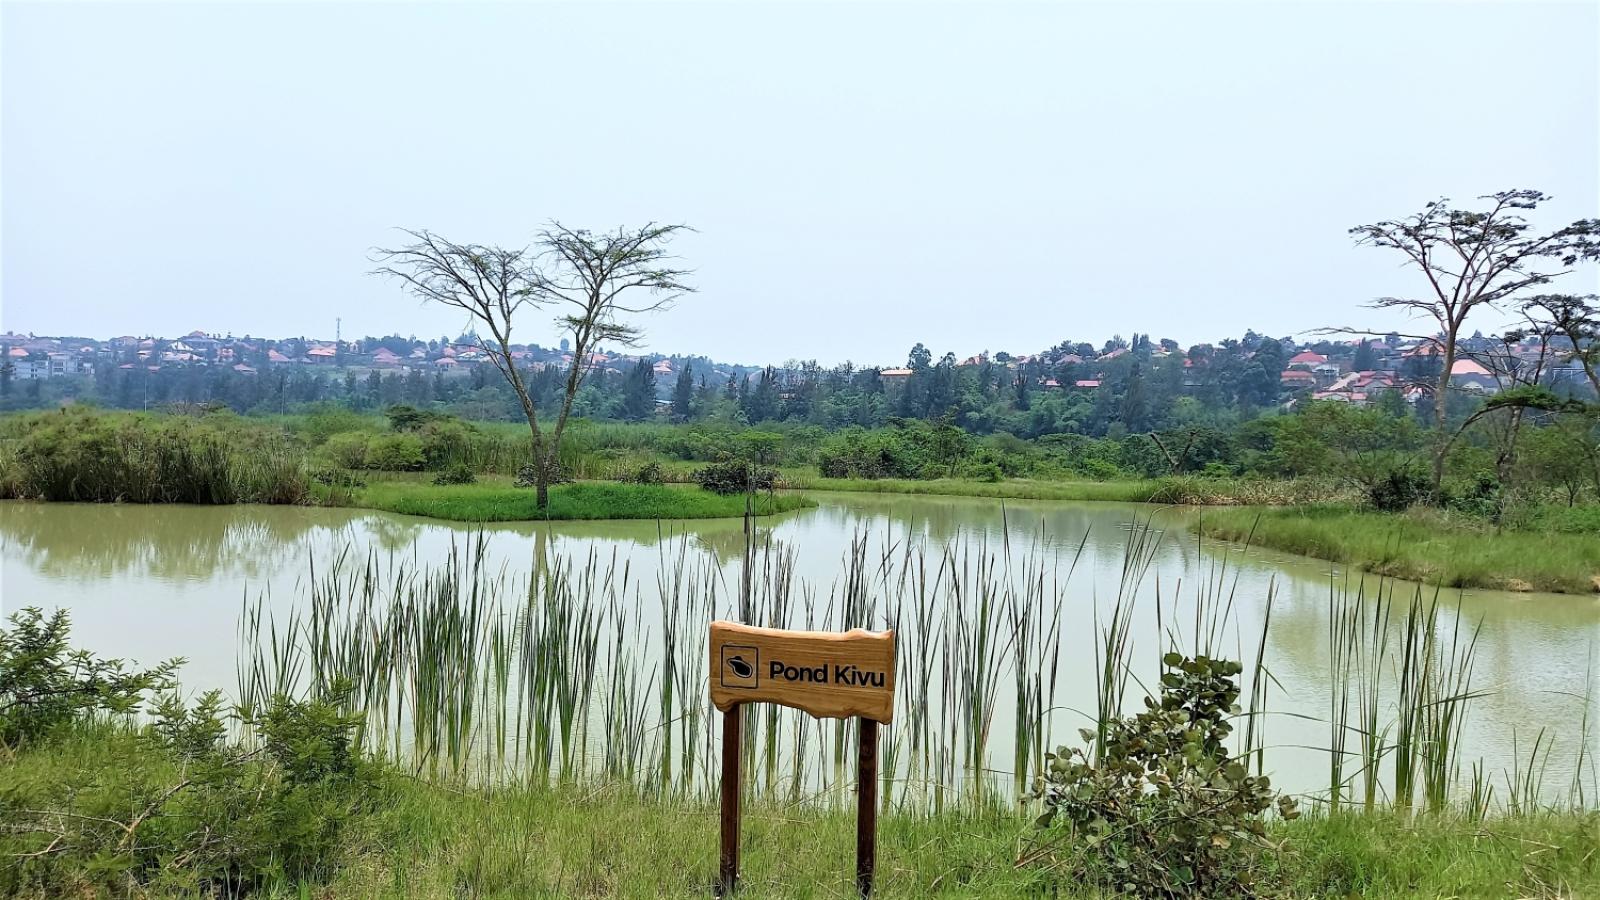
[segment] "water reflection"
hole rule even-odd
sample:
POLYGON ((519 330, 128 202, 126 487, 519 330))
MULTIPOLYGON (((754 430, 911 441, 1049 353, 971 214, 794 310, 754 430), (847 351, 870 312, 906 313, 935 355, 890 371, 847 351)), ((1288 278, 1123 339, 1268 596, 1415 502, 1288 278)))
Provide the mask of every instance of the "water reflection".
MULTIPOLYGON (((1094 609, 1116 597, 1131 530, 1148 525, 1160 536, 1139 601, 1134 634, 1152 671, 1159 648, 1156 603, 1207 594, 1229 603, 1237 627, 1226 638, 1235 655, 1248 661, 1272 597, 1266 649, 1275 680, 1271 708, 1282 713, 1267 726, 1277 766, 1298 774, 1302 788, 1326 770, 1326 756, 1296 746, 1326 744, 1327 726, 1295 716, 1325 717, 1329 706, 1329 593, 1338 586, 1358 587, 1362 576, 1320 562, 1252 548, 1199 543, 1187 526, 1192 512, 1107 503, 1064 503, 867 494, 819 495, 820 507, 760 521, 761 533, 795 550, 795 578, 822 598, 836 585, 852 542, 869 536, 875 554, 924 549, 936 560, 944 547, 963 544, 1045 559, 1066 580, 1061 665, 1061 710, 1092 706, 1094 609)), ((198 687, 234 684, 237 617, 242 600, 264 597, 273 610, 287 611, 303 593, 310 570, 326 571, 342 553, 424 562, 442 559, 476 530, 468 526, 364 511, 285 507, 113 506, 0 502, 0 606, 9 611, 23 605, 70 608, 78 642, 100 652, 148 661, 185 655, 185 680, 198 687)), ((1472 706, 1466 728, 1467 759, 1485 756, 1499 769, 1543 728, 1558 733, 1550 778, 1559 782, 1600 669, 1600 598, 1454 591, 1439 594, 1444 628, 1459 610, 1464 626, 1479 628, 1475 685, 1492 692, 1472 706)), ((728 586, 744 542, 738 519, 687 522, 511 523, 483 528, 492 562, 513 577, 527 575, 541 559, 599 554, 629 566, 641 608, 656 606, 656 572, 683 542, 721 567, 728 586)), ((1069 736, 1083 722, 1063 710, 1056 733, 1069 736)), ((997 736, 1010 732, 1006 701, 1001 701, 993 728, 997 736)), ((1187 628, 1169 612, 1160 629, 1187 628)), ((993 751, 1003 759, 1007 750, 999 737, 993 751)))

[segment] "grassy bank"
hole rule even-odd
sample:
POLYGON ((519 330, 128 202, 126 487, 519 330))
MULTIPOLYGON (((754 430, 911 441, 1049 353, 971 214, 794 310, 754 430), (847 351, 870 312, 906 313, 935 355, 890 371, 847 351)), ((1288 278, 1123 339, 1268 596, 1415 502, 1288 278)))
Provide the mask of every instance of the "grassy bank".
MULTIPOLYGON (((682 805, 641 798, 624 790, 554 791, 521 789, 462 795, 412 782, 396 792, 398 803, 375 825, 373 846, 329 885, 334 897, 706 897, 716 872, 717 814, 710 804, 682 805)), ((1287 848, 1266 879, 1268 895, 1298 897, 1405 897, 1600 896, 1600 820, 1588 815, 1544 816, 1471 824, 1448 818, 1340 815, 1278 823, 1268 834, 1287 848)), ((879 821, 878 898, 1061 896, 1104 896, 1072 887, 1066 857, 1055 867, 1016 867, 1016 859, 1038 836, 1020 815, 993 813, 930 817, 887 814, 879 821)), ((846 897, 853 893, 854 816, 846 813, 756 805, 744 815, 741 897, 846 897)))
MULTIPOLYGON (((690 485, 644 485, 592 482, 557 485, 551 488, 548 509, 538 509, 534 490, 516 487, 504 478, 485 483, 465 485, 439 485, 408 480, 382 480, 354 490, 344 505, 457 521, 490 522, 535 520, 680 519, 740 517, 746 509, 743 495, 724 496, 690 485)), ((757 495, 755 505, 756 515, 767 515, 815 506, 815 502, 794 494, 757 495)))
POLYGON ((1497 529, 1482 521, 1420 509, 1401 514, 1387 514, 1334 506, 1314 506, 1297 508, 1207 510, 1195 525, 1207 537, 1241 541, 1356 567, 1370 572, 1449 587, 1502 589, 1582 594, 1600 591, 1600 534, 1575 527, 1545 527, 1537 519, 1527 529, 1497 529))
MULTIPOLYGON (((384 767, 369 777, 379 802, 347 820, 300 878, 265 873, 249 886, 256 896, 351 898, 697 897, 707 896, 716 873, 718 817, 713 802, 662 799, 623 785, 475 787, 423 781, 384 767)), ((1600 819, 1591 813, 1545 813, 1471 823, 1453 816, 1379 814, 1310 815, 1271 825, 1266 838, 1281 849, 1261 875, 1265 895, 1286 897, 1600 896, 1600 819)), ((877 897, 1105 897, 1075 884, 1069 873, 1094 850, 1085 844, 1066 848, 1052 862, 1018 867, 1017 860, 1038 847, 1039 834, 1020 813, 994 810, 924 814, 884 813, 878 831, 877 897)), ((850 810, 754 803, 746 807, 742 837, 742 897, 844 897, 853 891, 854 817, 850 810)), ((14 754, 0 770, 0 794, 30 808, 51 806, 51 786, 74 785, 78 812, 113 794, 110 785, 180 783, 184 764, 152 751, 148 740, 131 730, 96 727, 14 754)), ((0 839, 13 861, 0 880, 17 897, 92 896, 106 889, 105 873, 94 867, 62 868, 52 858, 83 852, 73 847, 19 861, 18 855, 50 847, 50 836, 12 833, 0 839)), ((142 883, 126 882, 116 895, 143 898, 189 897, 197 886, 180 857, 155 855, 142 883)), ((187 825, 176 816, 154 818, 140 832, 147 845, 179 840, 187 825)), ((202 796, 187 789, 174 800, 199 804, 202 796)), ((206 807, 182 805, 168 811, 204 815, 206 807)), ((228 851, 243 858, 261 849, 244 844, 228 851)), ((296 809, 279 826, 307 815, 296 809)))
POLYGON ((941 495, 1030 500, 1132 502, 1178 505, 1237 505, 1316 502, 1338 497, 1338 491, 1326 483, 1308 479, 1223 478, 1192 476, 1115 480, 1046 480, 1019 478, 990 481, 968 478, 912 479, 890 478, 828 478, 806 469, 791 468, 782 470, 785 485, 801 489, 853 492, 941 495))
POLYGON ((1151 499, 1159 484, 1153 481, 1044 481, 1028 479, 1012 479, 994 482, 957 478, 920 480, 892 478, 872 479, 823 477, 812 471, 797 468, 782 470, 785 485, 799 489, 871 493, 915 494, 1038 500, 1144 502, 1151 499))

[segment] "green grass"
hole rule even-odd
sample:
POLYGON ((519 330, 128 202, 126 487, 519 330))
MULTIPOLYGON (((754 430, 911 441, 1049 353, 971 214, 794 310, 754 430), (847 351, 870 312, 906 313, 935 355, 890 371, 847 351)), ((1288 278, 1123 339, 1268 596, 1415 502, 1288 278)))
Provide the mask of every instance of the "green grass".
POLYGON ((944 495, 976 497, 1072 501, 1101 501, 1146 502, 1154 497, 1161 483, 1151 480, 1109 481, 1047 481, 1027 479, 1009 479, 997 482, 950 478, 929 480, 828 478, 815 474, 814 470, 785 468, 782 472, 786 485, 802 489, 853 492, 944 495))
POLYGON ((1328 505, 1297 508, 1207 510, 1196 525, 1208 537, 1240 541, 1349 565, 1379 574, 1448 587, 1526 590, 1581 594, 1600 590, 1600 542, 1593 533, 1540 529, 1500 531, 1477 521, 1420 510, 1395 515, 1328 505))
MULTIPOLYGON (((262 896, 339 898, 636 898, 709 896, 717 865, 718 817, 714 802, 662 800, 618 785, 475 787, 420 779, 390 768, 382 777, 383 804, 357 822, 326 867, 326 884, 280 884, 262 896)), ((1283 850, 1268 867, 1264 895, 1290 898, 1378 897, 1600 896, 1600 818, 1592 813, 1544 813, 1472 823, 1450 815, 1377 814, 1308 815, 1269 826, 1267 839, 1283 850)), ((1075 887, 1074 854, 1094 851, 1071 843, 1051 867, 1013 865, 1037 835, 1024 815, 1002 811, 910 815, 886 810, 879 821, 876 898, 1098 896, 1075 887)), ((747 803, 743 820, 740 898, 852 897, 855 820, 851 810, 747 803)), ((155 784, 175 783, 185 774, 178 764, 155 755, 131 733, 100 730, 90 739, 63 739, 13 754, 0 767, 0 790, 38 804, 47 785, 77 783, 103 786, 120 783, 134 766, 155 784)), ((131 886, 126 896, 142 898, 193 897, 186 887, 131 886)), ((53 881, 50 894, 24 891, 16 896, 39 900, 67 886, 53 881)))
MULTIPOLYGON (((515 487, 504 479, 469 485, 440 486, 413 480, 385 479, 355 491, 348 505, 397 513, 457 521, 486 522, 537 520, 658 519, 695 519, 743 516, 746 501, 742 495, 721 496, 694 486, 586 482, 552 486, 547 510, 539 510, 533 489, 515 487)), ((815 502, 793 493, 756 497, 756 513, 766 515, 812 507, 815 502)))
MULTIPOLYGON (((643 799, 627 791, 518 789, 462 795, 414 782, 405 788, 372 835, 367 852, 328 887, 332 897, 706 897, 716 873, 718 818, 711 804, 679 804, 643 799)), ((1478 826, 1447 817, 1404 818, 1388 814, 1316 816, 1274 826, 1268 839, 1285 844, 1268 897, 1600 896, 1600 821, 1591 815, 1568 814, 1496 820, 1478 826)), ((1055 870, 1015 867, 1014 860, 1035 834, 1024 818, 1008 813, 950 813, 935 817, 889 814, 879 818, 877 898, 1100 896, 1075 889, 1070 856, 1055 870)), ((756 805, 746 810, 742 835, 741 898, 853 896, 854 814, 756 805)))

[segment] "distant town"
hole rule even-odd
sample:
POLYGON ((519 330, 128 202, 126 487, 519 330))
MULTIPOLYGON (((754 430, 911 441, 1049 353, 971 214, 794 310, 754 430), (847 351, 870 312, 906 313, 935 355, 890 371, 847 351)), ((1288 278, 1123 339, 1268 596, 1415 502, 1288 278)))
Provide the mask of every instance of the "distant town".
MULTIPOLYGON (((958 360, 948 356, 942 363, 960 368, 995 367, 1030 379, 1033 387, 1043 391, 1095 392, 1111 380, 1118 359, 1134 354, 1156 366, 1167 359, 1181 359, 1185 389, 1202 388, 1207 370, 1222 356, 1270 364, 1285 403, 1304 398, 1368 405, 1391 390, 1411 404, 1427 396, 1438 370, 1438 342, 1398 336, 1346 337, 1300 341, 1290 338, 1264 339, 1251 332, 1242 339, 1180 347, 1175 341, 1136 335, 1131 342, 1116 336, 1100 345, 1064 342, 1046 351, 1023 355, 986 351, 958 360), (1263 341, 1272 341, 1271 353, 1261 353, 1263 341)), ((106 339, 10 333, 0 334, 1 375, 8 381, 106 378, 110 374, 221 370, 243 377, 294 370, 460 377, 493 365, 473 334, 425 340, 395 335, 347 340, 242 337, 196 330, 177 337, 123 335, 106 339)), ((1451 384, 1465 392, 1492 396, 1535 366, 1544 373, 1541 383, 1584 390, 1583 370, 1560 350, 1536 339, 1508 340, 1477 335, 1463 340, 1451 370, 1451 384)), ((719 382, 751 378, 767 367, 714 362, 704 357, 655 354, 633 355, 601 350, 587 360, 590 370, 619 376, 644 363, 659 384, 675 376, 687 364, 695 367, 696 375, 719 382)), ((512 356, 525 370, 567 369, 573 361, 564 339, 553 349, 534 344, 513 345, 512 356)), ((915 371, 907 364, 850 368, 851 372, 874 371, 886 385, 906 381, 915 371)), ((781 384, 794 381, 808 367, 792 362, 771 369, 781 384)))

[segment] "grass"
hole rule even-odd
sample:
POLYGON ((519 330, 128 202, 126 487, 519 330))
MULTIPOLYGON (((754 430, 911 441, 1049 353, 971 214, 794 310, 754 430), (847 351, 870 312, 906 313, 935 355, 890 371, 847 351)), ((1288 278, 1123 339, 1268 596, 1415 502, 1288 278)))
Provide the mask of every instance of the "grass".
MULTIPOLYGON (((384 479, 354 491, 347 505, 397 513, 466 522, 498 522, 531 520, 674 519, 737 518, 745 513, 744 495, 722 496, 694 486, 584 482, 552 486, 547 510, 539 510, 533 489, 516 487, 503 478, 470 485, 435 485, 416 480, 384 479)), ((816 506, 814 501, 795 494, 759 495, 754 502, 756 515, 768 515, 816 506)))
POLYGON ((919 494, 1038 500, 1147 502, 1154 497, 1159 485, 1157 481, 1047 481, 1027 479, 1009 479, 997 482, 946 478, 929 480, 829 478, 804 469, 786 468, 782 470, 785 485, 801 489, 873 493, 919 494))
MULTIPOLYGON (((371 834, 364 848, 319 897, 707 897, 716 870, 717 820, 714 804, 661 802, 618 788, 587 790, 518 788, 460 793, 409 781, 371 834)), ((1596 896, 1600 889, 1600 821, 1591 815, 1538 816, 1481 826, 1446 817, 1415 819, 1385 815, 1312 815, 1273 827, 1268 839, 1287 843, 1269 895, 1299 897, 1596 896)), ((1061 876, 1013 865, 1033 834, 1028 822, 1012 814, 949 813, 935 817, 886 814, 879 823, 876 898, 1100 896, 1084 892, 1061 893, 1061 876)), ((743 817, 740 897, 844 897, 853 895, 854 816, 851 812, 755 805, 743 817)))
MULTIPOLYGON (((385 803, 345 838, 321 885, 280 885, 265 896, 338 898, 636 898, 709 896, 717 861, 717 809, 714 801, 663 799, 617 784, 483 787, 423 780, 389 768, 381 778, 385 803)), ((1380 814, 1312 814, 1271 825, 1267 838, 1285 849, 1267 874, 1265 895, 1289 897, 1600 897, 1600 816, 1581 813, 1539 814, 1477 823, 1450 816, 1380 814)), ((876 898, 1049 896, 1088 898, 1102 895, 1074 888, 1069 872, 1014 866, 1035 835, 1026 817, 1007 811, 953 811, 935 815, 887 812, 879 819, 876 898)), ((757 802, 747 805, 743 819, 740 898, 852 897, 855 823, 851 810, 757 802)), ((131 758, 147 760, 135 735, 99 729, 92 740, 60 740, 12 755, 0 769, 0 793, 47 783, 120 778, 111 768, 131 758)), ((130 898, 193 897, 187 888, 129 887, 130 898)))
POLYGON ((1299 508, 1207 510, 1195 525, 1207 537, 1250 543, 1357 567, 1378 574, 1452 588, 1481 588, 1580 594, 1600 591, 1600 542, 1593 533, 1547 530, 1497 530, 1484 524, 1421 510, 1399 515, 1363 511, 1337 506, 1315 506, 1299 508))

